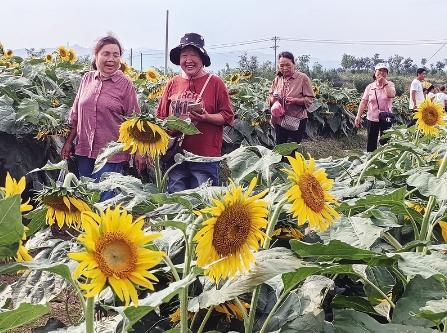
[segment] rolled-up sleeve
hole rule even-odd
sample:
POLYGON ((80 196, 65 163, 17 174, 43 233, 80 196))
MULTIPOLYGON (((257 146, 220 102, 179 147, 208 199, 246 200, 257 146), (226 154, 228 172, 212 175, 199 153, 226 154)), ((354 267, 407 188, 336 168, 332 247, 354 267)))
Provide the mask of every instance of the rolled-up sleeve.
POLYGON ((173 83, 173 79, 169 80, 165 87, 163 91, 162 97, 160 99, 157 109, 157 117, 161 119, 166 119, 169 115, 169 99, 171 88, 173 83))
POLYGON ((303 81, 303 91, 304 105, 306 109, 310 107, 313 103, 315 99, 315 95, 313 90, 312 85, 310 78, 306 76, 304 80, 303 81))
POLYGON ((135 88, 132 83, 129 83, 128 90, 125 101, 124 101, 126 108, 125 112, 126 116, 131 116, 134 114, 140 114, 141 110, 139 105, 137 96, 135 88))
POLYGON ((224 120, 227 125, 232 126, 234 121, 234 113, 233 109, 229 95, 228 90, 224 83, 220 78, 219 80, 217 102, 217 106, 218 114, 219 112, 222 116, 224 120))

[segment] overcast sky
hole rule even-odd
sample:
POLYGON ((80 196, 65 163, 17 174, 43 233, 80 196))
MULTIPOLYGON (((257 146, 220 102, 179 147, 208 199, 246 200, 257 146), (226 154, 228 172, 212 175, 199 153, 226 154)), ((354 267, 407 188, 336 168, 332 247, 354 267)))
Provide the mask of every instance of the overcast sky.
MULTIPOLYGON (((170 31, 169 46, 174 47, 185 32, 197 32, 204 35, 207 46, 257 40, 278 36, 283 39, 279 42, 280 50, 289 50, 297 54, 309 54, 316 58, 328 60, 339 60, 344 52, 358 56, 369 56, 377 52, 386 57, 396 53, 411 57, 419 62, 422 57, 430 58, 442 45, 422 45, 400 46, 324 44, 285 41, 284 38, 300 39, 351 40, 406 41, 429 40, 447 43, 447 0, 378 0, 370 1, 348 0, 278 1, 256 0, 245 1, 225 0, 218 1, 194 0, 106 0, 15 0, 2 2, 2 12, 0 22, 0 40, 8 49, 54 47, 63 44, 76 44, 91 48, 97 38, 110 31, 120 39, 126 49, 143 47, 160 50, 164 48, 166 9, 170 10, 170 31)), ((258 52, 271 53, 272 40, 229 48, 214 49, 215 52, 227 52, 233 50, 254 50, 258 52)), ((447 45, 434 57, 433 61, 447 58, 447 45)))

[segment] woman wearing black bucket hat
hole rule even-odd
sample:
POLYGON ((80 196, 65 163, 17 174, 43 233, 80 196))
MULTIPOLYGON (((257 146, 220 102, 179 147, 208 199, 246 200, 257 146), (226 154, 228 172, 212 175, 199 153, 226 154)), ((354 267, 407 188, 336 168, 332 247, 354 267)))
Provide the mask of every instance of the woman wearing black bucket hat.
MULTIPOLYGON (((182 143, 182 148, 187 151, 200 156, 215 157, 220 156, 223 138, 223 129, 225 125, 233 125, 234 115, 227 89, 224 83, 218 76, 209 73, 203 69, 211 65, 211 61, 204 47, 204 38, 197 33, 187 33, 181 39, 179 45, 170 51, 170 59, 172 63, 181 67, 182 73, 177 75, 168 82, 158 106, 157 114, 159 118, 165 118, 171 115, 184 119, 189 118, 195 125, 201 133, 196 135, 185 136, 182 143)), ((218 185, 219 167, 218 162, 201 163, 183 162, 170 172, 168 180, 168 193, 176 192, 197 187, 208 180, 214 185, 218 185)))

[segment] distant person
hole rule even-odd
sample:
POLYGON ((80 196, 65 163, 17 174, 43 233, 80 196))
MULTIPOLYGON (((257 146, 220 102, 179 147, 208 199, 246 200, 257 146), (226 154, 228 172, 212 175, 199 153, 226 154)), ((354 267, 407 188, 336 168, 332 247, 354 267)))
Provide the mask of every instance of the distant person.
POLYGON ((424 68, 418 68, 416 74, 417 74, 416 78, 412 81, 410 88, 410 92, 409 109, 412 111, 416 111, 417 107, 420 103, 424 101, 424 95, 422 82, 425 80, 426 73, 426 69, 424 68))
MULTIPOLYGON (((122 47, 119 41, 114 36, 107 36, 99 39, 94 49, 94 59, 92 64, 93 70, 85 73, 81 80, 79 88, 70 113, 71 130, 61 151, 61 158, 65 160, 69 159, 74 148, 75 158, 78 170, 78 176, 93 178, 97 183, 104 172, 122 172, 125 164, 129 162, 130 156, 129 152, 123 152, 110 157, 104 167, 97 172, 93 173, 95 161, 99 153, 109 142, 116 141, 119 136, 119 128, 124 119, 135 113, 140 113, 136 92, 132 82, 123 73, 120 69, 121 65, 122 47)), ((145 161, 141 156, 135 155, 135 162, 137 169, 141 171, 145 166, 145 161)), ((102 192, 100 200, 103 201, 114 197, 113 191, 102 192)))
POLYGON ((445 109, 447 105, 447 95, 445 92, 446 88, 445 85, 443 85, 439 87, 439 92, 435 94, 435 99, 433 100, 437 103, 441 104, 443 107, 445 109))
MULTIPOLYGON (((375 66, 375 71, 373 75, 374 81, 367 86, 362 97, 355 120, 355 125, 358 129, 361 125, 363 113, 366 107, 368 108, 367 115, 367 152, 371 152, 377 149, 379 136, 382 136, 383 132, 391 127, 392 123, 392 105, 393 99, 396 95, 395 86, 393 82, 387 80, 388 70, 388 66, 384 63, 380 63, 375 66)), ((386 143, 386 140, 381 139, 380 142, 382 144, 386 143)))
MULTIPOLYGON (((209 56, 204 48, 205 42, 201 35, 194 33, 187 33, 180 39, 180 44, 170 51, 170 59, 173 64, 180 66, 182 72, 169 80, 158 105, 157 116, 163 119, 171 115, 186 119, 190 118, 200 132, 200 134, 185 136, 182 145, 183 149, 193 154, 208 157, 220 157, 223 140, 223 132, 224 126, 233 124, 234 115, 228 91, 222 79, 208 72, 203 68, 210 66, 211 62, 209 56)), ((219 162, 184 162, 171 169, 168 178, 168 192, 172 193, 195 188, 208 181, 216 187, 219 182, 219 162)))
POLYGON ((435 87, 433 84, 430 84, 427 89, 426 96, 426 98, 431 99, 429 100, 434 101, 435 95, 435 91, 434 93, 435 87))
POLYGON ((308 115, 307 111, 314 101, 315 97, 310 78, 305 74, 297 70, 293 54, 289 52, 281 52, 278 56, 278 63, 279 70, 272 84, 268 101, 271 106, 278 101, 282 106, 284 112, 281 116, 272 114, 271 122, 274 127, 276 136, 276 144, 281 144, 290 141, 300 143, 305 135, 307 121, 308 115))

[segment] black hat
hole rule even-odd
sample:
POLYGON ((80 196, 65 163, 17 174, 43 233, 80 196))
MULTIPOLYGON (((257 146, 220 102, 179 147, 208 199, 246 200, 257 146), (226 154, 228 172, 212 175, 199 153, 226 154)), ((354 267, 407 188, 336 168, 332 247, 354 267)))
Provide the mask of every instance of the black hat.
POLYGON ((188 46, 192 46, 196 48, 199 52, 201 56, 203 64, 206 67, 210 66, 211 62, 209 57, 204 47, 205 41, 204 43, 204 38, 200 35, 196 33, 187 33, 181 38, 180 43, 181 44, 174 48, 170 52, 170 59, 172 63, 176 65, 180 65, 180 53, 182 49, 188 46))

